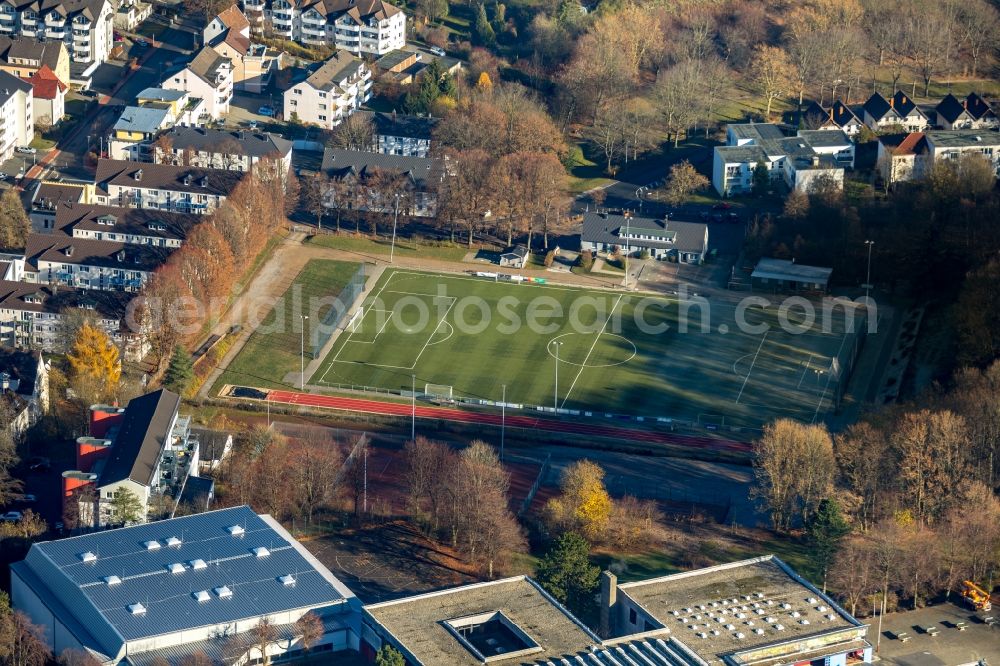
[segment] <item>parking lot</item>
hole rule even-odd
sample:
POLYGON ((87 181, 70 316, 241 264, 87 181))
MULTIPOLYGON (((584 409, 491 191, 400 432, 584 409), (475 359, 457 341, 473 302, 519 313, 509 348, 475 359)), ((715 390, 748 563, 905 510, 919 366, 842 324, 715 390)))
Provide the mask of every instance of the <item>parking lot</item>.
MULTIPOLYGON (((982 660, 992 664, 1000 663, 1000 626, 990 626, 984 623, 983 618, 997 614, 995 609, 989 613, 979 613, 950 603, 946 603, 913 611, 901 612, 886 615, 883 621, 879 655, 883 662, 905 666, 957 666, 963 664, 973 664, 982 660), (959 630, 960 623, 965 623, 965 630, 959 630), (902 634, 905 641, 896 637, 902 634)), ((874 617, 868 639, 874 644, 877 639, 878 619, 874 617)))

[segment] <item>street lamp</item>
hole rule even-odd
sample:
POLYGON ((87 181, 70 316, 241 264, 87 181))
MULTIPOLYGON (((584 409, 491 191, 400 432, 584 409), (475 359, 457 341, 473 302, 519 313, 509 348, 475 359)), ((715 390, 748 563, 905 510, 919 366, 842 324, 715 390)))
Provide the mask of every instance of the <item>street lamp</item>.
POLYGON ((397 192, 394 196, 395 200, 394 217, 393 227, 392 238, 389 263, 393 263, 394 247, 396 237, 396 233, 398 216, 399 204, 399 195, 397 192))
POLYGON ((626 224, 624 262, 625 275, 624 278, 624 286, 627 291, 628 288, 628 261, 630 245, 629 246, 630 238, 629 240, 630 232, 630 222, 632 215, 630 211, 625 211, 624 216, 626 220, 626 224))
POLYGON ((874 241, 866 240, 865 243, 868 247, 867 267, 865 287, 866 301, 868 300, 870 290, 872 286, 870 277, 871 273, 871 263, 872 249, 874 245, 874 241))
POLYGON ((552 343, 555 349, 555 376, 554 399, 554 409, 558 409, 558 378, 559 348, 563 343, 560 341, 553 341, 552 343))
POLYGON ((415 441, 415 374, 411 374, 411 441, 415 441))
POLYGON ((503 462, 504 445, 505 435, 505 418, 506 396, 506 387, 505 383, 502 387, 503 394, 502 395, 502 428, 501 435, 500 458, 501 462, 503 462))
POLYGON ((300 390, 304 390, 304 344, 305 322, 310 318, 305 315, 300 315, 301 325, 301 337, 300 360, 300 390))

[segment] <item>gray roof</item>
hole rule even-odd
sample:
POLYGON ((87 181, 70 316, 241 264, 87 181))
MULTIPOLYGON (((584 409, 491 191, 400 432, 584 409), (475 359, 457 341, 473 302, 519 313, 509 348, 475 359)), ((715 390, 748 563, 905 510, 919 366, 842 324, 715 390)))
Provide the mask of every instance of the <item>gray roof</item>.
POLYGON ((768 162, 768 154, 761 146, 751 144, 740 146, 716 146, 714 149, 715 153, 726 163, 749 163, 768 162))
POLYGON ((190 430, 191 435, 197 438, 199 442, 199 456, 202 461, 216 461, 221 460, 225 452, 225 447, 228 441, 231 445, 232 434, 228 432, 198 427, 192 427, 190 430))
POLYGON ((169 113, 169 109, 147 106, 128 106, 123 111, 112 129, 147 134, 154 134, 162 128, 169 113))
POLYGON ((183 68, 189 69, 193 73, 214 88, 218 85, 217 77, 222 69, 231 69, 231 61, 221 55, 209 46, 206 46, 201 49, 190 62, 186 64, 183 68))
POLYGON ((0 372, 5 373, 18 382, 17 394, 24 396, 32 396, 34 391, 42 352, 0 347, 0 372))
POLYGON ((731 124, 726 128, 733 133, 737 138, 758 141, 775 140, 783 138, 785 135, 777 125, 770 123, 749 123, 745 124, 731 124))
POLYGON ((720 663, 722 655, 770 645, 789 644, 784 648, 793 654, 801 649, 798 642, 836 632, 855 633, 865 627, 773 555, 756 558, 617 586, 619 593, 631 599, 670 631, 672 635, 712 663, 720 663))
POLYGON ((179 100, 189 94, 185 91, 171 90, 155 87, 150 87, 141 91, 136 97, 137 100, 150 101, 170 102, 179 100))
POLYGON ((83 200, 86 194, 85 187, 81 184, 59 183, 48 181, 40 181, 32 196, 32 207, 37 210, 54 211, 59 204, 65 202, 79 202, 83 200))
MULTIPOLYGON (((682 251, 702 251, 707 225, 696 222, 686 222, 670 220, 666 222, 650 218, 632 217, 627 226, 630 234, 648 230, 648 235, 656 235, 668 239, 673 236, 672 242, 668 240, 660 241, 631 239, 628 244, 632 246, 647 246, 652 248, 675 249, 682 251)), ((588 212, 583 215, 581 240, 587 242, 623 245, 624 241, 620 236, 624 234, 626 227, 626 217, 620 214, 588 212)))
POLYGON ((0 70, 0 105, 4 104, 17 92, 29 93, 33 90, 31 84, 5 71, 0 70))
POLYGON ((804 139, 809 146, 816 147, 836 147, 841 146, 848 147, 853 144, 846 134, 841 130, 824 129, 826 130, 800 130, 797 135, 804 139))
POLYGON ((0 308, 16 311, 58 314, 70 309, 78 308, 93 309, 102 319, 117 320, 124 318, 128 304, 135 295, 126 292, 89 289, 77 289, 60 285, 42 285, 19 281, 0 280, 0 308), (29 298, 33 301, 37 300, 41 302, 29 302, 29 298))
POLYGON ((48 40, 42 43, 33 38, 24 37, 12 38, 8 36, 0 36, 0 60, 8 62, 11 58, 15 58, 36 61, 38 66, 47 65, 53 70, 57 69, 60 53, 65 49, 65 45, 60 41, 48 40))
POLYGON ((314 88, 329 91, 334 89, 338 83, 355 75, 364 65, 363 61, 344 50, 340 50, 307 77, 306 82, 314 88))
POLYGON ((925 131, 924 135, 929 143, 935 148, 959 148, 996 146, 1000 145, 1000 133, 995 130, 981 129, 979 130, 933 130, 925 131))
POLYGON ((664 635, 639 638, 626 638, 606 641, 600 646, 577 654, 545 659, 535 662, 535 666, 619 666, 637 664, 662 664, 670 666, 705 666, 706 662, 699 657, 687 646, 664 632, 664 635))
POLYGON ((225 152, 226 146, 237 147, 239 154, 260 158, 278 155, 284 158, 292 151, 292 142, 279 136, 263 132, 252 132, 241 130, 219 130, 206 128, 184 127, 176 126, 160 134, 171 140, 173 149, 182 151, 188 148, 198 151, 213 152, 225 152))
POLYGON ((107 194, 109 184, 150 189, 157 189, 196 194, 227 196, 245 176, 244 172, 238 171, 135 162, 119 160, 101 159, 98 163, 94 180, 99 194, 107 194), (205 187, 200 183, 207 178, 205 187), (135 179, 141 170, 140 180, 135 179))
POLYGON ((112 447, 100 474, 99 485, 104 486, 127 479, 146 486, 153 486, 154 477, 161 454, 171 435, 171 429, 180 404, 180 396, 165 389, 161 389, 133 399, 129 402, 114 438, 112 447))
POLYGON ((138 235, 147 237, 183 240, 195 225, 204 220, 198 215, 171 212, 148 208, 124 208, 74 203, 63 203, 56 208, 56 216, 53 233, 72 236, 75 229, 99 232, 138 235))
POLYGON ((523 576, 469 585, 364 607, 365 622, 377 625, 401 647, 411 663, 427 666, 473 666, 481 663, 444 625, 444 621, 488 612, 501 611, 505 617, 535 641, 542 650, 530 655, 530 663, 583 651, 600 640, 572 616, 534 581, 523 576))
POLYGON ((328 148, 324 150, 322 169, 330 176, 338 179, 353 175, 362 179, 376 170, 406 174, 418 188, 424 189, 440 179, 443 165, 442 161, 436 158, 390 155, 379 153, 328 148))
POLYGON ((178 503, 190 505, 197 510, 203 511, 209 507, 210 499, 214 494, 214 490, 215 484, 213 479, 209 477, 204 477, 188 476, 184 484, 178 503))
POLYGON ((19 576, 87 647, 109 656, 119 655, 124 643, 181 631, 236 622, 295 609, 326 607, 352 599, 354 595, 270 516, 258 516, 249 507, 243 506, 32 545, 26 559, 11 566, 13 575, 19 576), (140 603, 146 612, 133 615, 128 606, 140 603), (214 590, 226 586, 233 594, 224 599, 214 590), (179 573, 171 573, 167 568, 176 562, 183 566, 179 573), (207 600, 197 601, 192 593, 207 591, 207 600), (293 575, 294 583, 286 585, 278 578, 293 575), (147 550, 146 542, 158 541, 159 549, 147 550), (169 536, 180 540, 179 546, 167 546, 169 536), (94 553, 95 559, 84 563, 83 553, 94 553), (227 529, 237 525, 244 533, 235 535, 227 529), (108 585, 107 578, 115 575, 121 581, 108 585), (259 557, 256 548, 266 548, 267 554, 259 557))
POLYGON ((392 136, 428 140, 432 138, 433 131, 440 119, 427 116, 417 116, 402 114, 377 112, 373 114, 373 118, 376 134, 384 136, 392 136))
POLYGON ((762 258, 758 262, 752 274, 751 278, 761 278, 811 283, 827 283, 832 273, 832 269, 798 264, 793 261, 773 258, 762 258))
POLYGON ((127 244, 119 242, 84 238, 74 238, 61 235, 30 233, 27 239, 25 251, 26 262, 36 271, 41 261, 63 264, 95 266, 135 271, 151 271, 166 261, 172 249, 140 244, 127 244))

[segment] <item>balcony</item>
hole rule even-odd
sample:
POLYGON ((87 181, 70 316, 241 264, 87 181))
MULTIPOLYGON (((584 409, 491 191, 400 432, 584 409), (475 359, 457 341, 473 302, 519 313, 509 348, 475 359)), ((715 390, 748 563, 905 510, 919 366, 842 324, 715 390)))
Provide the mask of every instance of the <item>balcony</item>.
POLYGON ((66 21, 64 17, 56 17, 48 16, 45 20, 45 25, 52 27, 63 27, 66 25, 66 21))
POLYGON ((66 36, 66 32, 64 28, 54 27, 48 27, 46 34, 47 37, 53 39, 62 40, 66 36))

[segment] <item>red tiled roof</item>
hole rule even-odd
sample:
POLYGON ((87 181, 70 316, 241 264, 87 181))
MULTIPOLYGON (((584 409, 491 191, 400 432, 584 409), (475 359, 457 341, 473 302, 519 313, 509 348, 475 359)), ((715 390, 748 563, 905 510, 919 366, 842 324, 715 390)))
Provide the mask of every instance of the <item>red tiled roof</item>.
POLYGON ((32 76, 24 79, 33 86, 33 97, 38 98, 52 100, 56 98, 58 92, 65 92, 68 88, 47 65, 43 65, 32 76))
POLYGON ((225 26, 238 32, 245 29, 249 29, 250 25, 247 18, 238 8, 235 3, 218 14, 217 18, 219 18, 225 26))

